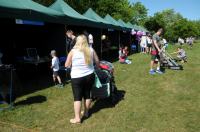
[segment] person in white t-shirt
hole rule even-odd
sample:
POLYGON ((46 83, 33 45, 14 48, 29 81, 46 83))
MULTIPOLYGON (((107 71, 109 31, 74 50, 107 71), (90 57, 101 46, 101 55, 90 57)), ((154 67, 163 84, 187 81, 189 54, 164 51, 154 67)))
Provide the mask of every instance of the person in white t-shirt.
POLYGON ((146 53, 147 41, 147 36, 145 35, 143 35, 141 39, 140 45, 141 47, 141 51, 142 53, 146 53))
POLYGON ((89 46, 92 47, 94 42, 93 39, 93 35, 91 34, 89 34, 88 39, 89 46))
POLYGON ((54 50, 52 50, 51 53, 52 58, 51 67, 53 71, 53 80, 56 86, 57 86, 56 80, 57 81, 58 79, 59 84, 58 85, 59 87, 63 87, 63 85, 61 81, 61 79, 59 75, 59 60, 57 56, 56 55, 56 51, 54 50))
POLYGON ((153 44, 152 40, 152 37, 150 33, 148 33, 147 38, 147 53, 150 54, 151 52, 152 42, 153 44))
POLYGON ((163 39, 163 43, 166 49, 168 47, 168 43, 166 39, 164 37, 163 39))
POLYGON ((74 109, 75 117, 72 119, 70 119, 70 123, 76 124, 77 123, 81 123, 81 104, 83 97, 84 99, 84 109, 83 116, 85 117, 89 117, 89 110, 91 102, 91 90, 93 86, 95 79, 94 69, 93 62, 94 60, 98 68, 99 64, 99 60, 97 55, 93 48, 89 46, 87 39, 88 38, 84 35, 79 35, 77 38, 76 43, 74 47, 70 52, 68 55, 67 60, 65 64, 65 67, 71 67, 71 80, 72 88, 74 99, 74 109))

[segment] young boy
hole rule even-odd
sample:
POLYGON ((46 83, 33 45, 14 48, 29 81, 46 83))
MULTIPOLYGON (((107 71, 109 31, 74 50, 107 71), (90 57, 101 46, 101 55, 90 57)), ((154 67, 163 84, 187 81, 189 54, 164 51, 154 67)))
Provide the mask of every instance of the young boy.
POLYGON ((176 52, 170 54, 177 54, 177 56, 178 60, 179 60, 183 63, 187 62, 187 57, 185 51, 180 47, 178 47, 176 52))
POLYGON ((63 87, 63 85, 60 78, 59 73, 59 60, 57 56, 56 55, 56 51, 54 50, 51 51, 52 60, 51 67, 53 71, 53 80, 56 86, 57 86, 56 82, 56 78, 58 80, 59 84, 58 85, 59 87, 63 87))

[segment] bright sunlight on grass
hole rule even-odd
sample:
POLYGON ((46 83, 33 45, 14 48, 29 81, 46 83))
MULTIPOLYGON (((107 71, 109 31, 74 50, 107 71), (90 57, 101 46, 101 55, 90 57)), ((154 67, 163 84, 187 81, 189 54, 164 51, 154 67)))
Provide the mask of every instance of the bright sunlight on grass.
MULTIPOLYGON (((177 71, 166 69, 166 73, 162 75, 148 75, 150 56, 142 54, 135 54, 129 57, 134 62, 130 65, 124 65, 117 62, 114 63, 115 67, 115 76, 116 84, 119 90, 125 90, 125 95, 124 100, 122 100, 114 107, 106 107, 96 110, 89 119, 85 120, 81 125, 71 125, 68 120, 73 117, 73 102, 71 86, 70 84, 66 85, 64 89, 52 87, 29 94, 21 97, 16 100, 16 105, 12 110, 6 111, 0 111, 0 132, 20 132, 22 131, 27 132, 32 131, 51 132, 69 132, 73 131, 82 132, 127 132, 200 132, 200 53, 200 43, 195 43, 193 49, 190 49, 186 46, 184 46, 188 57, 188 63, 183 64, 184 70, 180 71, 177 71), (26 104, 20 103, 32 98, 44 99, 42 102, 38 102, 26 104)), ((169 50, 172 51, 176 50, 175 46, 170 46, 169 50)))

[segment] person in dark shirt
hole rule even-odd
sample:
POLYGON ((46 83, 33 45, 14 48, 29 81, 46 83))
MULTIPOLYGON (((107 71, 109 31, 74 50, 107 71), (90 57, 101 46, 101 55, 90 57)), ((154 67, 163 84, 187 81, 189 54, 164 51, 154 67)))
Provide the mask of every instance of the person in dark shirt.
POLYGON ((66 35, 66 49, 67 55, 69 53, 74 46, 76 42, 76 37, 73 32, 72 30, 67 30, 66 35))
POLYGON ((151 53, 151 58, 150 69, 149 73, 152 75, 156 73, 161 74, 164 72, 160 71, 160 57, 159 53, 161 52, 161 44, 160 40, 161 42, 160 35, 162 34, 163 30, 161 27, 153 36, 152 39, 153 41, 151 53), (155 71, 153 68, 155 60, 156 61, 158 61, 157 65, 157 69, 155 71))

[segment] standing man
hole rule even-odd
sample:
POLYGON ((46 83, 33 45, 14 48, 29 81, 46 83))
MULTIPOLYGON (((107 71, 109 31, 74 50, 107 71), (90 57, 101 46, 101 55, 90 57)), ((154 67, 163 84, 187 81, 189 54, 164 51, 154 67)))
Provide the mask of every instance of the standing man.
POLYGON ((73 32, 72 30, 67 30, 66 35, 66 50, 67 54, 68 54, 75 44, 76 38, 76 37, 73 32))
POLYGON ((149 73, 152 75, 156 74, 154 73, 163 74, 162 70, 161 72, 160 69, 160 58, 159 54, 161 51, 160 35, 162 34, 163 30, 161 27, 153 36, 152 40, 153 40, 151 55, 150 69, 149 73), (155 61, 159 61, 157 63, 157 69, 155 70, 154 71, 153 67, 155 63, 155 61))

